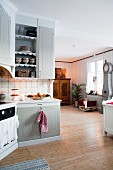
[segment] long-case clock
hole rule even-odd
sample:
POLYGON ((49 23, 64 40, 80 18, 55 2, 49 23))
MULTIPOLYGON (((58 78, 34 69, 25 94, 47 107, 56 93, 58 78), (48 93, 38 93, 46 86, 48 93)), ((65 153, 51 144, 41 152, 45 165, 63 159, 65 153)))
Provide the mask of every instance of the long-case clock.
POLYGON ((102 94, 103 96, 103 100, 111 99, 112 97, 113 92, 112 91, 112 77, 113 65, 110 63, 106 61, 108 60, 105 60, 105 62, 103 66, 103 77, 104 75, 103 80, 103 89, 102 94))

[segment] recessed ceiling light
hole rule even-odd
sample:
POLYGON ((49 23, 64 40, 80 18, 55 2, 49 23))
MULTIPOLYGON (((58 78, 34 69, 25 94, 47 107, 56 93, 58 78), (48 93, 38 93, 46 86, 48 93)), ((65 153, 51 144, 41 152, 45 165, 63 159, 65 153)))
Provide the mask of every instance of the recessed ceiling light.
POLYGON ((75 43, 74 45, 73 43, 72 47, 76 47, 75 43))

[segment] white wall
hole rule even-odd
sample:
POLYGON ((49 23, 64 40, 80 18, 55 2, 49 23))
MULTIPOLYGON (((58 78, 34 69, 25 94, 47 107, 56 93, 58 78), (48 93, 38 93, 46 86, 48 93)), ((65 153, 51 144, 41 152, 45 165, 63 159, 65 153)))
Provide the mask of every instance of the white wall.
POLYGON ((67 72, 66 78, 72 78, 72 63, 60 62, 55 62, 55 68, 65 68, 67 72))
POLYGON ((86 83, 87 79, 87 62, 90 61, 99 59, 103 59, 104 61, 106 60, 111 63, 113 64, 113 51, 110 51, 99 55, 95 55, 95 56, 90 58, 86 58, 86 59, 75 62, 72 64, 72 82, 75 83, 86 83))
POLYGON ((72 82, 78 84, 82 83, 86 83, 87 71, 87 60, 81 60, 77 62, 75 62, 73 63, 72 68, 72 82))

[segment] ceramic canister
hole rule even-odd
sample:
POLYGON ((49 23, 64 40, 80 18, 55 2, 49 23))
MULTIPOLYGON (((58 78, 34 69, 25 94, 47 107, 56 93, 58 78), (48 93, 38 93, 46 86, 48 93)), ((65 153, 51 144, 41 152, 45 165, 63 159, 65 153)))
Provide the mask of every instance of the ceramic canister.
POLYGON ((23 63, 26 64, 29 62, 29 58, 23 58, 23 63))
POLYGON ((30 64, 34 64, 35 62, 35 58, 30 58, 30 64))

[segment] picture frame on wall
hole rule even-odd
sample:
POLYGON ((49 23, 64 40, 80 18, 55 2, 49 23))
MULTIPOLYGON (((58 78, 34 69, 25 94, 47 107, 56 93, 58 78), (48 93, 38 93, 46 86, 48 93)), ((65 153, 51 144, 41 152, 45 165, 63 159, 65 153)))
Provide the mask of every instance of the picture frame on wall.
POLYGON ((55 68, 55 79, 61 79, 66 78, 66 69, 64 68, 55 68))

